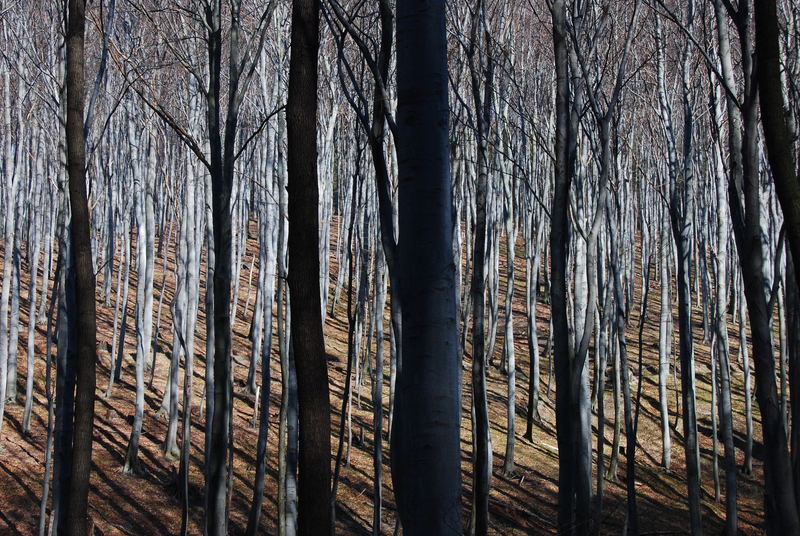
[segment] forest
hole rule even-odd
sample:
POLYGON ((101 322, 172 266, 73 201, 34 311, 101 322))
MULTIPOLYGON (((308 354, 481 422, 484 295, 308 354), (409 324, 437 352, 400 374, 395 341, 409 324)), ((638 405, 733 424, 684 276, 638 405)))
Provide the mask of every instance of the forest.
POLYGON ((0 535, 301 535, 737 535, 800 536, 800 267, 800 78, 800 0, 0 0, 0 535))

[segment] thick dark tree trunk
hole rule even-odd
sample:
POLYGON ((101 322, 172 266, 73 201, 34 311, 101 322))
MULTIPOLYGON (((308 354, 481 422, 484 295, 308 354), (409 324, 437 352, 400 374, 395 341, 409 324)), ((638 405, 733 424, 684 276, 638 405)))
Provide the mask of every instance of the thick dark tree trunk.
POLYGON ((329 506, 331 477, 330 454, 330 409, 328 375, 322 324, 319 284, 319 238, 317 156, 317 74, 319 39, 319 0, 294 0, 292 12, 291 51, 287 108, 288 162, 289 267, 288 280, 291 296, 291 336, 296 363, 299 406, 299 425, 298 530, 300 535, 325 535, 332 531, 329 506))
POLYGON ((453 227, 448 134, 449 119, 447 49, 444 0, 400 0, 397 4, 397 80, 398 84, 397 145, 399 176, 399 236, 398 263, 402 312, 402 360, 398 371, 392 435, 392 473, 400 519, 406 536, 461 534, 460 409, 460 368, 452 238, 453 227))
POLYGON ((66 236, 65 220, 66 216, 66 205, 61 203, 62 222, 58 226, 61 231, 59 241, 59 264, 66 268, 59 273, 59 291, 57 296, 58 312, 56 331, 57 336, 55 417, 53 473, 53 500, 52 509, 53 533, 59 534, 60 527, 67 526, 67 516, 71 476, 72 454, 74 431, 74 398, 76 378, 75 374, 74 341, 74 315, 70 317, 70 310, 74 311, 74 305, 70 307, 69 302, 74 302, 74 284, 68 281, 69 272, 67 265, 70 254, 70 246, 66 236))
MULTIPOLYGON (((753 356, 755 365, 756 395, 760 408, 764 445, 765 515, 768 534, 800 534, 800 524, 784 419, 781 414, 775 378, 775 360, 767 293, 764 278, 764 246, 761 224, 761 186, 759 178, 758 123, 758 100, 757 76, 774 87, 761 88, 768 100, 764 120, 765 137, 772 139, 772 147, 768 146, 771 165, 777 166, 776 186, 786 194, 788 184, 777 185, 778 181, 788 179, 793 170, 785 170, 786 162, 776 150, 786 129, 782 109, 782 95, 778 67, 777 36, 766 35, 768 31, 777 31, 777 21, 771 21, 770 11, 775 9, 775 2, 742 0, 735 11, 727 9, 739 34, 744 84, 743 96, 738 107, 733 97, 728 99, 730 169, 728 195, 751 330, 753 356), (760 50, 753 49, 751 9, 755 5, 759 25, 756 35, 760 50), (755 59, 766 61, 765 74, 754 63, 755 59)), ((722 69, 727 88, 733 87, 733 76, 726 21, 722 16, 722 6, 716 1, 722 69)), ((793 208, 790 204, 784 207, 790 234, 797 208, 795 196, 793 208)), ((749 378, 745 377, 745 392, 749 393, 749 378)), ((746 450, 745 468, 749 469, 749 456, 746 450)), ((750 418, 748 414, 748 432, 750 428, 750 418)), ((748 433, 748 451, 751 439, 748 433)))
MULTIPOLYGON (((758 66, 756 70, 758 75, 761 116, 765 142, 778 198, 780 202, 785 222, 787 239, 794 259, 800 258, 800 184, 798 180, 791 132, 788 124, 781 75, 781 60, 778 40, 781 33, 778 17, 776 0, 756 0, 754 4, 755 22, 755 50, 758 66)), ((800 270, 794 273, 796 282, 800 283, 800 270)))
POLYGON ((575 463, 574 428, 570 420, 570 351, 567 315, 567 287, 566 278, 569 235, 568 200, 572 168, 570 150, 572 135, 569 116, 570 104, 567 41, 566 6, 564 0, 555 0, 551 8, 552 16, 556 77, 555 185, 552 204, 550 241, 551 249, 551 284, 550 288, 552 309, 553 357, 557 385, 561 387, 556 390, 556 424, 559 455, 558 500, 558 528, 564 534, 572 534, 573 528, 575 497, 575 463))
POLYGON ((788 342, 789 360, 790 408, 791 429, 790 440, 792 471, 794 478, 795 498, 800 512, 800 292, 791 272, 795 272, 794 259, 787 260, 787 292, 788 328, 789 338, 788 342))
MULTIPOLYGON (((229 102, 224 127, 221 118, 221 94, 223 34, 221 26, 221 0, 215 0, 206 6, 207 45, 209 66, 206 119, 209 138, 210 186, 212 215, 213 264, 209 255, 209 263, 214 265, 207 275, 212 296, 206 315, 213 320, 213 327, 206 343, 214 343, 206 357, 206 367, 213 369, 213 388, 207 401, 206 517, 205 525, 208 535, 220 536, 228 532, 227 499, 228 495, 227 466, 232 414, 231 347, 232 218, 231 203, 234 175, 234 151, 236 140, 238 111, 233 102, 229 102)), ((229 97, 232 101, 237 93, 239 81, 232 68, 229 82, 229 97)), ((238 44, 231 42, 231 55, 238 44)))
POLYGON ((75 299, 75 314, 76 366, 75 416, 69 496, 66 534, 81 536, 87 534, 87 519, 89 478, 91 466, 95 387, 96 339, 95 284, 90 237, 90 218, 86 188, 85 159, 85 144, 83 127, 84 111, 84 82, 83 78, 85 7, 85 0, 70 0, 67 25, 67 58, 66 79, 67 101, 66 143, 69 180, 69 196, 72 216, 70 228, 72 248, 70 271, 74 271, 75 299))

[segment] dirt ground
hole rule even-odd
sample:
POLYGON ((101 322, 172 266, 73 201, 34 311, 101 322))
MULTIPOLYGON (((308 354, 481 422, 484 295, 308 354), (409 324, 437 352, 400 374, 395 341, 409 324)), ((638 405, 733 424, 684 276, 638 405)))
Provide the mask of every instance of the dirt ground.
MULTIPOLYGON (((103 396, 108 381, 115 295, 108 301, 97 298, 99 361, 90 509, 96 535, 178 534, 181 525, 176 482, 177 462, 161 454, 167 424, 156 415, 163 396, 172 336, 169 306, 175 281, 172 251, 165 263, 158 257, 154 276, 157 307, 166 268, 165 298, 161 317, 153 387, 147 390, 140 454, 144 475, 132 476, 121 472, 131 426, 134 402, 135 306, 135 268, 131 273, 128 325, 122 376, 110 399, 103 396)), ((506 439, 506 377, 497 367, 491 368, 488 380, 494 461, 490 513, 493 534, 556 534, 557 466, 554 407, 556 391, 547 389, 551 357, 544 355, 550 306, 540 303, 538 318, 542 385, 541 424, 535 427, 532 443, 524 439, 529 367, 524 300, 524 261, 519 244, 514 292, 514 327, 517 368, 516 473, 509 477, 501 475, 506 439)), ((22 299, 17 403, 7 406, 0 449, 0 535, 36 534, 42 489, 47 422, 47 400, 45 392, 45 324, 37 325, 34 402, 30 436, 21 435, 28 319, 27 299, 22 299)), ((658 412, 657 361, 659 293, 653 282, 643 336, 643 381, 636 461, 636 483, 642 534, 688 534, 688 517, 680 420, 673 418, 672 472, 660 470, 661 446, 658 412)), ((243 534, 252 495, 257 429, 251 426, 254 400, 244 393, 249 342, 247 337, 254 296, 248 301, 249 262, 258 249, 253 224, 242 271, 237 315, 234 326, 234 470, 230 509, 230 534, 243 534)), ((371 385, 367 374, 359 396, 352 404, 352 441, 348 466, 343 466, 338 494, 337 525, 339 534, 371 534, 373 494, 371 385)), ((708 342, 704 342, 700 314, 696 310, 695 321, 698 420, 702 470, 703 516, 706 534, 721 534, 725 505, 715 501, 712 472, 711 402, 708 342)), ((202 494, 203 422, 198 418, 204 383, 204 315, 199 313, 192 415, 191 533, 202 534, 202 494)), ((331 386, 333 461, 337 444, 347 347, 347 327, 342 298, 336 317, 327 316, 325 328, 331 386)), ((277 435, 280 400, 280 370, 276 345, 273 345, 268 466, 261 528, 264 534, 277 534, 277 435)), ((738 474, 740 534, 761 534, 763 461, 756 404, 753 475, 738 474)), ((469 521, 471 498, 470 364, 468 355, 463 365, 462 460, 464 521, 469 521)), ((620 534, 625 515, 625 455, 620 456, 617 482, 606 481, 602 528, 604 534, 620 534)), ((737 326, 731 325, 736 448, 738 464, 743 462, 744 428, 743 377, 735 334, 737 326)), ((396 516, 389 465, 388 439, 384 428, 384 503, 382 533, 394 534, 396 516)), ((641 284, 637 283, 637 299, 627 332, 629 358, 635 373, 638 363, 638 303, 641 284)), ((609 463, 614 417, 610 380, 606 392, 605 461, 609 463)), ((503 345, 504 314, 501 308, 494 362, 499 363, 503 345)), ((678 398, 678 379, 670 383, 670 408, 674 415, 678 398)), ((23 262, 22 297, 27 297, 29 267, 23 262)), ((501 261, 501 306, 506 287, 505 260, 501 261)), ((388 339, 387 335, 387 369, 384 375, 384 401, 388 400, 388 339)), ((331 284, 335 282, 337 267, 333 258, 331 284)), ((632 388, 635 392, 639 382, 634 373, 632 388)))

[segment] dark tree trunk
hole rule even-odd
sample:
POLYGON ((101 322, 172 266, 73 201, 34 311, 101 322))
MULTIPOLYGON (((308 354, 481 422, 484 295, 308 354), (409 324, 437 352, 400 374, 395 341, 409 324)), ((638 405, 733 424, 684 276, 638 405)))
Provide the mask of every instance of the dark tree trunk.
POLYGON ((319 0, 294 0, 292 11, 291 52, 287 109, 288 157, 289 272, 288 277, 291 299, 291 336, 296 363, 299 409, 298 531, 300 535, 324 535, 332 532, 329 503, 331 477, 330 456, 330 409, 328 375, 322 324, 319 282, 319 238, 317 158, 317 74, 319 39, 319 0))
POLYGON ((790 440, 792 471, 797 505, 800 512, 800 292, 794 278, 796 270, 793 259, 790 255, 787 265, 786 297, 788 316, 788 328, 789 338, 788 342, 789 360, 790 408, 791 427, 790 440))
POLYGON ((59 534, 60 527, 66 526, 71 475, 72 454, 74 431, 74 394, 75 390, 74 339, 69 336, 75 333, 73 328, 74 318, 69 316, 70 310, 74 310, 74 306, 70 307, 69 302, 74 300, 74 285, 68 281, 69 272, 67 265, 70 253, 69 242, 66 238, 66 229, 64 223, 66 207, 61 203, 62 223, 58 225, 62 235, 59 241, 59 263, 66 268, 59 273, 59 291, 57 296, 58 312, 56 331, 57 335, 55 415, 53 475, 53 533, 59 534))
POLYGON ((398 265, 402 310, 402 361, 398 369, 392 438, 392 473, 400 519, 406 536, 461 534, 460 409, 460 368, 452 238, 453 227, 448 134, 449 108, 448 95, 447 42, 444 0, 400 0, 397 4, 397 68, 398 108, 397 112, 399 187, 399 234, 398 265))
POLYGON ((556 76, 555 184, 552 204, 550 241, 551 249, 551 284, 550 288, 552 309, 553 356, 556 384, 563 387, 556 390, 556 424, 559 455, 558 500, 558 529, 565 534, 571 534, 573 530, 573 513, 575 502, 575 455, 573 426, 570 422, 570 356, 569 333, 567 318, 567 289, 566 278, 569 235, 568 200, 572 168, 570 146, 573 135, 569 118, 570 103, 567 40, 566 6, 564 0, 555 0, 551 6, 556 76))
POLYGON ((84 0, 70 0, 67 25, 67 57, 66 80, 67 102, 66 142, 69 183, 69 196, 72 216, 70 228, 71 234, 71 262, 70 271, 74 271, 74 281, 75 302, 75 327, 76 355, 76 378, 75 415, 69 495, 66 534, 81 536, 87 534, 87 518, 89 479, 91 464, 95 388, 96 338, 95 284, 90 237, 90 216, 86 188, 85 161, 85 143, 83 127, 84 111, 84 82, 83 78, 85 6, 84 0))
MULTIPOLYGON (((757 70, 762 124, 769 161, 778 198, 780 202, 785 222, 787 239, 794 258, 800 258, 800 183, 796 174, 792 135, 788 124, 781 77, 781 60, 778 40, 780 33, 776 0, 756 0, 754 4, 755 22, 755 51, 758 64, 757 70)), ((796 282, 800 283, 800 270, 794 273, 796 282)))
POLYGON ((477 176, 475 188, 475 237, 470 289, 470 299, 472 306, 472 357, 471 378, 473 425, 473 511, 472 530, 476 536, 487 535, 489 520, 489 494, 492 472, 492 446, 489 421, 486 370, 487 360, 485 326, 485 298, 487 235, 487 195, 489 166, 488 153, 489 122, 492 98, 491 60, 486 60, 488 65, 484 89, 481 96, 481 77, 483 73, 479 70, 483 53, 476 58, 476 50, 481 42, 481 36, 484 30, 482 22, 485 9, 483 2, 479 0, 472 21, 468 53, 477 143, 477 176))
MULTIPOLYGON (((762 88, 768 98, 764 126, 773 143, 780 145, 782 121, 782 100, 777 63, 777 42, 769 43, 778 37, 766 35, 770 22, 770 2, 753 2, 742 0, 735 11, 724 2, 739 34, 744 84, 743 96, 738 107, 734 98, 728 95, 730 169, 728 187, 728 195, 752 337, 752 347, 756 377, 756 395, 761 413, 764 444, 765 515, 768 534, 800 534, 800 524, 784 419, 780 412, 775 375, 775 364, 768 299, 764 279, 764 247, 761 228, 761 187, 759 175, 757 76, 775 87, 762 88), (756 28, 759 50, 753 51, 751 9, 755 4, 760 28, 756 28), (754 59, 765 60, 767 73, 761 73, 754 63, 754 59)), ((734 89, 726 20, 722 18, 722 7, 717 1, 716 6, 723 76, 728 90, 734 89)), ((776 181, 788 178, 780 172, 786 162, 772 161, 779 157, 773 144, 769 153, 771 164, 779 166, 776 181)), ((793 214, 791 205, 787 205, 785 217, 791 232, 793 214)), ((746 367, 745 391, 749 394, 749 372, 746 367)), ((749 469, 749 452, 746 451, 745 468, 749 469)), ((750 428, 750 418, 748 414, 748 432, 750 428)), ((748 451, 751 440, 748 433, 748 451)))
POLYGON ((750 321, 756 385, 756 396, 761 414, 762 430, 765 453, 764 462, 764 487, 765 515, 768 534, 800 534, 800 527, 784 420, 781 416, 775 377, 775 360, 769 309, 764 282, 764 246, 761 228, 761 200, 759 175, 758 126, 758 96, 753 75, 758 70, 753 63, 749 12, 752 5, 749 1, 741 1, 735 22, 740 36, 740 46, 744 57, 742 67, 745 76, 744 103, 741 109, 742 122, 741 151, 741 175, 733 175, 729 181, 729 202, 744 285, 744 292, 750 321))

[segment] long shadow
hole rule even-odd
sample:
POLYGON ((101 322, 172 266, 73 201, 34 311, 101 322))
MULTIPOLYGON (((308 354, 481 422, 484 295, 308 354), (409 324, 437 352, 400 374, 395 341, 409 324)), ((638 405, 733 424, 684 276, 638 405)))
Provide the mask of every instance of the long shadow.
POLYGON ((94 440, 98 445, 102 446, 117 463, 120 468, 124 462, 124 457, 123 453, 125 448, 118 440, 114 438, 112 434, 102 428, 98 427, 97 431, 99 431, 102 436, 95 434, 94 440))
MULTIPOLYGON (((139 513, 139 517, 143 517, 156 531, 150 533, 159 534, 168 534, 169 530, 163 523, 158 516, 154 515, 149 509, 141 508, 141 504, 127 493, 124 487, 120 486, 113 478, 111 478, 93 462, 92 467, 93 472, 113 491, 116 498, 111 504, 114 504, 121 499, 131 506, 132 510, 139 513)), ((126 514, 126 519, 133 521, 131 514, 126 514)))
POLYGON ((8 529, 14 531, 9 534, 24 536, 24 533, 18 527, 14 520, 11 519, 6 515, 9 505, 5 504, 4 505, 3 509, 0 509, 0 521, 3 521, 8 529))
MULTIPOLYGON (((753 437, 752 446, 752 453, 754 460, 763 461, 764 459, 764 447, 762 442, 753 437)), ((746 437, 742 434, 734 431, 734 444, 737 449, 743 451, 746 445, 746 437)), ((698 431, 708 437, 712 437, 712 431, 711 427, 702 424, 698 421, 698 431)))
MULTIPOLYGON (((122 508, 118 501, 100 491, 100 489, 95 485, 90 483, 90 493, 99 498, 103 504, 111 507, 116 513, 121 523, 115 523, 108 518, 108 512, 103 512, 102 514, 104 518, 118 529, 128 534, 134 534, 128 530, 122 530, 121 522, 130 520, 130 516, 128 512, 122 508)), ((95 509, 90 503, 90 508, 95 509)), ((97 514, 101 514, 98 510, 97 514)))
MULTIPOLYGON (((493 490, 506 498, 500 504, 507 508, 514 503, 519 513, 527 515, 532 503, 524 501, 525 497, 514 497, 508 490, 496 485, 493 490)), ((529 497, 531 501, 538 502, 541 507, 555 509, 557 508, 557 501, 547 501, 544 497, 534 494, 530 491, 517 486, 517 482, 513 482, 506 480, 500 475, 495 474, 495 479, 505 480, 508 488, 517 490, 522 492, 529 497)), ((541 475, 536 474, 537 477, 541 475)))
MULTIPOLYGON (((344 527, 344 534, 353 535, 367 535, 371 534, 370 528, 372 524, 372 520, 363 519, 356 511, 352 509, 346 504, 338 501, 336 506, 337 516, 337 525, 341 523, 344 527)), ((354 487, 350 480, 343 476, 339 478, 343 485, 350 487, 354 487)))
MULTIPOLYGON (((4 462, 0 461, 0 468, 6 473, 21 487, 25 494, 32 503, 38 504, 39 499, 30 487, 16 474, 8 468, 4 462)), ((4 484, 4 488, 5 486, 8 484, 4 484)))
POLYGON ((14 417, 13 413, 6 410, 4 416, 7 421, 13 430, 21 437, 26 437, 26 434, 23 434, 22 428, 22 424, 19 420, 14 417))

